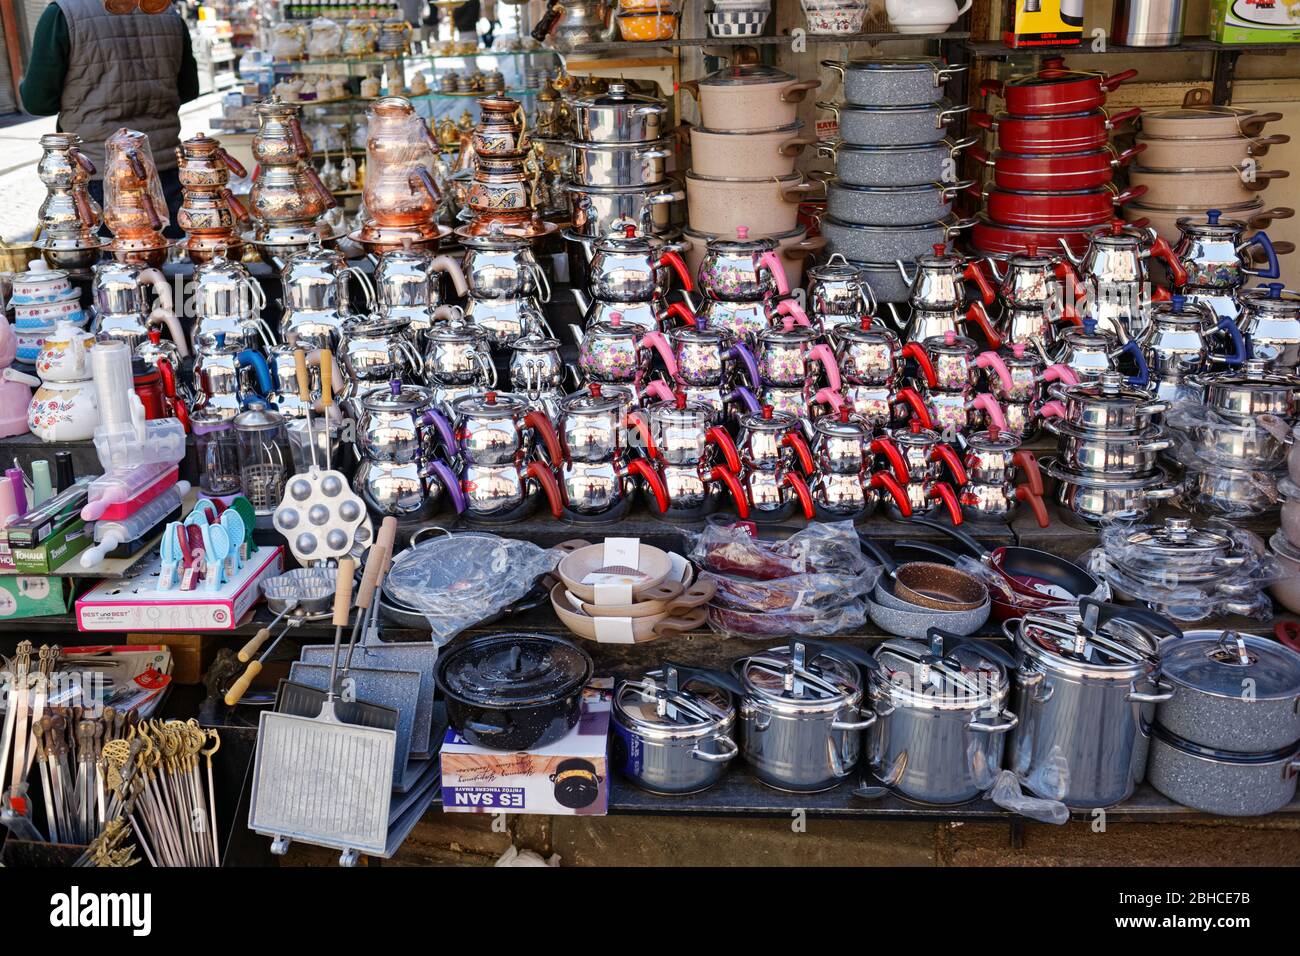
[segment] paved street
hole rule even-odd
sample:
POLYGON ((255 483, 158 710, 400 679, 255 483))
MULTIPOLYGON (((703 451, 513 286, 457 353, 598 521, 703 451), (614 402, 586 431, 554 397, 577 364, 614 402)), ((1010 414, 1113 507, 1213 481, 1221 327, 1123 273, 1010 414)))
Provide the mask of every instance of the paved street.
MULTIPOLYGON (((55 131, 55 117, 8 117, 18 121, 0 126, 0 237, 7 241, 29 238, 34 230, 38 209, 46 193, 36 174, 36 165, 41 155, 39 140, 42 135, 55 131)), ((209 118, 220 115, 220 94, 209 94, 181 107, 182 138, 209 131, 209 118)))

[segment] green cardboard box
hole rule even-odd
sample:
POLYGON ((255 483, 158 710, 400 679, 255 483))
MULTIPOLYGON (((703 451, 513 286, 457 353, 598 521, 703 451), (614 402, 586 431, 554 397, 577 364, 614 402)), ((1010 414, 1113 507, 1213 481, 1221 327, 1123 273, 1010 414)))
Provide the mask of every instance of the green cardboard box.
POLYGON ((73 590, 65 578, 40 575, 2 575, 0 579, 0 621, 14 619, 67 614, 72 601, 73 590))
POLYGON ((1218 42, 1246 44, 1256 43, 1265 44, 1300 43, 1300 5, 1291 0, 1211 0, 1210 38, 1218 42))
POLYGON ((62 527, 35 547, 27 548, 9 546, 14 568, 18 574, 50 574, 57 570, 70 559, 81 553, 93 544, 93 529, 84 520, 77 518, 62 527))

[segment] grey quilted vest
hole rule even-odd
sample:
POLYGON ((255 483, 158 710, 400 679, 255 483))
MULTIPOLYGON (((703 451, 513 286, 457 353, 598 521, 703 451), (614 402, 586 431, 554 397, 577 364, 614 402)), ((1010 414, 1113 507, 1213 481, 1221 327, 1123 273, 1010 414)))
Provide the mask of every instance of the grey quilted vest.
POLYGON ((185 23, 174 9, 153 16, 137 11, 123 16, 105 12, 101 0, 55 0, 68 24, 71 50, 59 117, 59 129, 78 134, 84 139, 83 151, 102 173, 104 166, 104 142, 122 126, 147 133, 158 170, 175 169, 180 130, 178 78, 183 54, 185 23))

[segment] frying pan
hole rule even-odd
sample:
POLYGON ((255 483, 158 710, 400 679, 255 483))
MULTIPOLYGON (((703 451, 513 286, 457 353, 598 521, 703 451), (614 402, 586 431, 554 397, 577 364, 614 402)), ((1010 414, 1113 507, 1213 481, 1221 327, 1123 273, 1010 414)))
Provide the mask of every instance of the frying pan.
POLYGON ((893 582, 893 596, 916 607, 945 612, 967 611, 976 609, 989 600, 989 593, 984 584, 972 576, 949 565, 930 562, 909 562, 900 564, 891 557, 876 543, 859 534, 861 547, 881 564, 893 582))
POLYGON ((1094 593, 1100 583, 1095 577, 1075 563, 1041 550, 1016 546, 1000 546, 991 551, 966 532, 932 519, 915 516, 910 521, 942 532, 963 545, 970 554, 1001 574, 1016 593, 1034 598, 1070 601, 1094 593))
MULTIPOLYGON (((1006 588, 990 587, 991 615, 995 621, 1002 622, 1016 619, 1027 613, 1041 611, 1055 610, 1062 605, 1063 599, 1059 597, 1030 596, 1014 590, 1010 579, 1002 574, 998 574, 1006 588)), ((908 545, 911 549, 922 553, 934 555, 942 560, 956 563, 958 559, 955 554, 930 542, 918 541, 908 545)))

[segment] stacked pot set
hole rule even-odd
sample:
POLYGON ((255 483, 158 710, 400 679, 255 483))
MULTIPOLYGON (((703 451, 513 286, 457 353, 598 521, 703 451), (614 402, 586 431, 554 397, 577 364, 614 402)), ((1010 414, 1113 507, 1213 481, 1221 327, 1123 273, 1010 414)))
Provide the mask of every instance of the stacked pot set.
POLYGON ((1212 105, 1208 89, 1190 90, 1181 108, 1144 112, 1134 150, 1141 150, 1128 175, 1133 187, 1144 187, 1146 193, 1129 205, 1125 215, 1132 220, 1144 220, 1171 244, 1179 238, 1178 219, 1202 215, 1207 208, 1220 209, 1226 218, 1243 221, 1250 232, 1266 228, 1272 220, 1292 217, 1295 210, 1285 206, 1268 207, 1264 193, 1271 182, 1286 178, 1290 173, 1267 163, 1269 147, 1290 142, 1286 134, 1265 134, 1265 126, 1283 118, 1281 113, 1266 113, 1247 108, 1212 105))
MULTIPOLYGON (((954 106, 943 98, 945 81, 965 68, 921 57, 851 61, 823 61, 823 65, 837 71, 842 79, 842 101, 820 104, 838 116, 840 140, 818 148, 834 158, 835 177, 827 183, 827 214, 820 229, 833 251, 858 264, 872 277, 899 259, 908 263, 938 245, 945 245, 970 223, 956 221, 950 206, 956 193, 972 184, 956 182, 957 156, 975 140, 950 138, 947 127, 967 108, 954 106)), ((902 301, 893 282, 874 289, 879 301, 902 301)))
POLYGON ((1136 183, 1124 191, 1112 184, 1113 170, 1131 160, 1137 149, 1118 154, 1109 143, 1109 132, 1136 119, 1143 112, 1138 107, 1116 113, 1104 109, 1107 93, 1137 74, 1133 69, 1111 76, 1065 70, 1061 57, 1045 57, 1039 71, 1005 81, 984 81, 980 91, 1003 98, 1007 111, 996 115, 978 112, 969 117, 972 125, 996 133, 997 151, 973 150, 971 155, 992 168, 993 176, 982 197, 984 210, 971 235, 972 246, 981 252, 1000 255, 1019 251, 1029 244, 1054 248, 1062 241, 1075 253, 1082 252, 1090 229, 1115 217, 1121 205, 1146 194, 1146 187, 1136 183))

